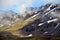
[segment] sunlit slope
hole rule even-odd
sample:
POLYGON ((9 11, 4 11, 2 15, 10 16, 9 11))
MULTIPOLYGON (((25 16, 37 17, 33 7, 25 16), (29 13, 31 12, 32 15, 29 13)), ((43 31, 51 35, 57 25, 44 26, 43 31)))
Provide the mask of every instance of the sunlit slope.
POLYGON ((0 29, 0 32, 7 32, 11 33, 16 36, 21 37, 29 37, 27 36, 21 35, 19 31, 18 30, 22 28, 31 23, 33 23, 33 22, 41 17, 39 13, 37 14, 36 14, 23 21, 24 20, 20 21, 20 20, 15 22, 12 26, 8 27, 2 27, 4 28, 0 29))
POLYGON ((36 20, 40 18, 40 15, 38 14, 35 15, 29 18, 24 21, 20 22, 21 21, 18 21, 10 27, 6 29, 0 30, 3 31, 7 31, 7 32, 11 31, 15 31, 22 28, 27 25, 34 22, 36 20))

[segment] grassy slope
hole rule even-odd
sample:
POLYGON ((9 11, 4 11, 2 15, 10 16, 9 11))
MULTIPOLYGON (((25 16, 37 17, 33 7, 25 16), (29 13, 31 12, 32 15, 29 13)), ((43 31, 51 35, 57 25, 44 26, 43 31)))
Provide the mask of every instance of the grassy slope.
POLYGON ((2 31, 12 31, 20 29, 29 24, 34 22, 35 20, 39 19, 40 15, 39 17, 39 14, 35 14, 38 16, 32 17, 31 17, 21 22, 17 21, 19 22, 17 22, 9 28, 5 30, 2 31))
POLYGON ((2 29, 1 31, 4 31, 12 33, 14 35, 20 35, 18 31, 16 30, 18 30, 29 24, 34 22, 36 20, 40 18, 40 15, 38 14, 37 13, 35 17, 33 17, 33 16, 23 21, 18 21, 10 27, 6 29, 2 29))

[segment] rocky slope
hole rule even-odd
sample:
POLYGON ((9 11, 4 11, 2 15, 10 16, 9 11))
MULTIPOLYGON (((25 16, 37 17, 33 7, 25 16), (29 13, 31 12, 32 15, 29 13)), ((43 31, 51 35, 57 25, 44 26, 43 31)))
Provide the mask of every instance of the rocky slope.
MULTIPOLYGON (((18 18, 23 18, 25 20, 22 21, 20 20, 15 22, 11 27, 8 27, 8 29, 4 29, 2 30, 2 28, 1 29, 2 31, 6 31, 6 32, 9 32, 13 34, 21 37, 21 35, 23 35, 23 37, 40 36, 40 35, 59 35, 60 32, 59 31, 60 31, 60 28, 59 25, 60 25, 60 16, 59 15, 60 15, 60 4, 48 4, 44 6, 38 7, 38 8, 33 8, 31 10, 29 10, 30 8, 25 11, 26 15, 23 16, 20 15, 18 15, 18 18), (32 13, 31 15, 30 13, 32 13), (17 31, 17 32, 16 32, 17 31), (19 31, 19 32, 18 31, 19 31), (17 33, 18 32, 18 33, 17 33)), ((12 20, 13 21, 15 20, 14 16, 13 17, 11 16, 11 14, 9 14, 10 16, 8 16, 8 13, 7 16, 10 18, 12 17, 14 20, 12 20)), ((9 19, 9 22, 11 22, 11 20, 9 19)), ((5 21, 3 23, 5 23, 5 21)), ((6 22, 8 22, 7 20, 6 22)), ((7 26, 5 27, 6 28, 7 26)), ((2 18, 2 17, 1 17, 2 18)), ((7 18, 7 17, 6 17, 7 18)), ((4 28, 4 27, 3 27, 4 28)))
POLYGON ((28 25, 27 25, 21 29, 20 29, 22 34, 26 36, 33 36, 46 35, 60 35, 60 26, 59 28, 60 24, 60 15, 59 17, 60 13, 60 4, 47 4, 47 5, 40 7, 40 10, 39 7, 37 13, 35 10, 36 13, 34 14, 40 14, 41 17, 40 18, 36 20, 32 23, 31 23, 28 25), (43 16, 41 16, 41 15, 42 15, 43 16))

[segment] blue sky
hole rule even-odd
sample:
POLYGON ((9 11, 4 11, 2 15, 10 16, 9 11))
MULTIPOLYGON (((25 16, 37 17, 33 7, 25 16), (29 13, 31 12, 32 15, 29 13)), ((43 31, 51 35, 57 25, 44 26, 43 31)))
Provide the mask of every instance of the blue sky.
POLYGON ((42 5, 44 5, 48 3, 59 4, 60 4, 60 0, 0 0, 0 10, 6 10, 4 11, 12 10, 18 13, 21 11, 24 11, 26 7, 32 7, 30 6, 34 7, 38 7, 42 5))

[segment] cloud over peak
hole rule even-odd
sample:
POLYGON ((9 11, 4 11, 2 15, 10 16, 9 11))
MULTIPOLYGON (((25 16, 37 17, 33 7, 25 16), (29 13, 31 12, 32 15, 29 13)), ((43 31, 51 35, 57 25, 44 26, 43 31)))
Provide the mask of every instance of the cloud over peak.
MULTIPOLYGON (((42 5, 42 2, 47 3, 56 2, 60 2, 60 0, 6 0, 0 0, 0 9, 10 9, 14 10, 23 11, 25 10, 25 7, 29 7, 34 3, 36 4, 37 3, 40 2, 42 5), (38 1, 36 3, 34 2, 36 1, 38 1), (17 6, 14 6, 15 5, 17 6)), ((37 6, 39 6, 38 4, 37 6)))

